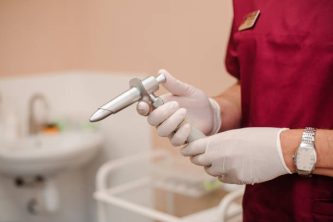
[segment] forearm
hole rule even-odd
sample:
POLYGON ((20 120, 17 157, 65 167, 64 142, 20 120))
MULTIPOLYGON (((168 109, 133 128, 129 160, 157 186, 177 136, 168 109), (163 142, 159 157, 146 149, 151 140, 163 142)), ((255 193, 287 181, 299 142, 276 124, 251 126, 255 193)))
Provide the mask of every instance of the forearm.
MULTIPOLYGON (((314 174, 329 176, 333 176, 333 130, 326 130, 318 129, 316 132, 315 141, 315 145, 317 153, 317 162, 315 167, 314 174)), ((293 161, 293 157, 300 143, 303 129, 295 129, 291 130, 287 130, 282 132, 280 137, 281 143, 284 159, 288 167, 292 172, 296 172, 296 168, 293 161)))
POLYGON ((221 114, 222 126, 220 130, 220 131, 224 131, 232 129, 239 128, 240 127, 241 119, 241 100, 240 89, 240 85, 241 84, 237 83, 236 84, 232 86, 222 93, 214 98, 217 102, 219 105, 221 109, 221 114))

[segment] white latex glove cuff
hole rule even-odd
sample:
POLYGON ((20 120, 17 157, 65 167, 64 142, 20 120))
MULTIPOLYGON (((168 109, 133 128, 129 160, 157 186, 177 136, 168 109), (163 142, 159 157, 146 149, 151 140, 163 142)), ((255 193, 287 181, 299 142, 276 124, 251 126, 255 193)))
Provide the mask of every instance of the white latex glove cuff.
POLYGON ((281 162, 285 170, 290 174, 292 174, 292 173, 289 168, 288 168, 286 164, 283 156, 281 142, 280 135, 283 131, 288 130, 290 129, 288 128, 283 128, 278 132, 276 144, 277 151, 279 155, 281 162))
POLYGON ((215 99, 211 98, 209 98, 209 101, 213 110, 213 123, 212 128, 209 134, 207 135, 213 135, 219 132, 220 129, 222 124, 221 113, 220 107, 218 103, 217 103, 215 99))

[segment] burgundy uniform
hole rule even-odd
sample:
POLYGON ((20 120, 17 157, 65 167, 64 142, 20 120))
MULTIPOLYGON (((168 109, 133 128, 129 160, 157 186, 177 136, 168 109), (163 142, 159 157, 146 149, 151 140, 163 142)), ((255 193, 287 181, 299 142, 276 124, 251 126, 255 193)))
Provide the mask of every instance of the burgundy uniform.
MULTIPOLYGON (((226 59, 226 65, 228 72, 239 79, 241 86, 242 120, 242 127, 287 127, 292 129, 310 127, 315 127, 321 129, 333 129, 333 0, 234 0, 234 19, 226 59), (255 10, 261 10, 260 14, 252 28, 238 31, 238 27, 242 24, 245 16, 255 10)), ((305 178, 295 174, 281 176, 273 180, 253 185, 247 185, 243 200, 244 214, 244 222, 254 221, 271 222, 275 221, 282 222, 292 221, 303 222, 324 222, 333 221, 333 178, 329 177, 314 175, 310 178, 305 178)))

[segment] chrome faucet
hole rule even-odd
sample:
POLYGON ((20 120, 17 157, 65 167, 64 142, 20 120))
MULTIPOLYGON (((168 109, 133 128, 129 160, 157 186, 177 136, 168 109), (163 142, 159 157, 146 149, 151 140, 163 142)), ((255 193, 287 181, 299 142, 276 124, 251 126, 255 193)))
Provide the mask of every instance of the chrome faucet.
POLYGON ((40 93, 35 93, 37 94, 34 94, 30 97, 28 105, 29 110, 28 117, 28 133, 31 134, 35 134, 41 131, 43 124, 46 124, 46 122, 42 123, 39 121, 37 121, 36 117, 35 106, 36 102, 40 101, 43 102, 46 112, 48 112, 49 106, 46 100, 45 96, 40 93))

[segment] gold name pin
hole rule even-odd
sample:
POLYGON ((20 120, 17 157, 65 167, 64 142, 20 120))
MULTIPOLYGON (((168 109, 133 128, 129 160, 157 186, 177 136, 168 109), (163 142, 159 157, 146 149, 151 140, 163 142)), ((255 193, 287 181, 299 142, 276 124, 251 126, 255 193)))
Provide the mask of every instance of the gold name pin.
POLYGON ((260 10, 256 10, 256 11, 251 12, 246 15, 243 20, 243 21, 240 26, 239 25, 238 31, 241 31, 253 28, 256 23, 256 21, 257 21, 260 14, 260 10))

